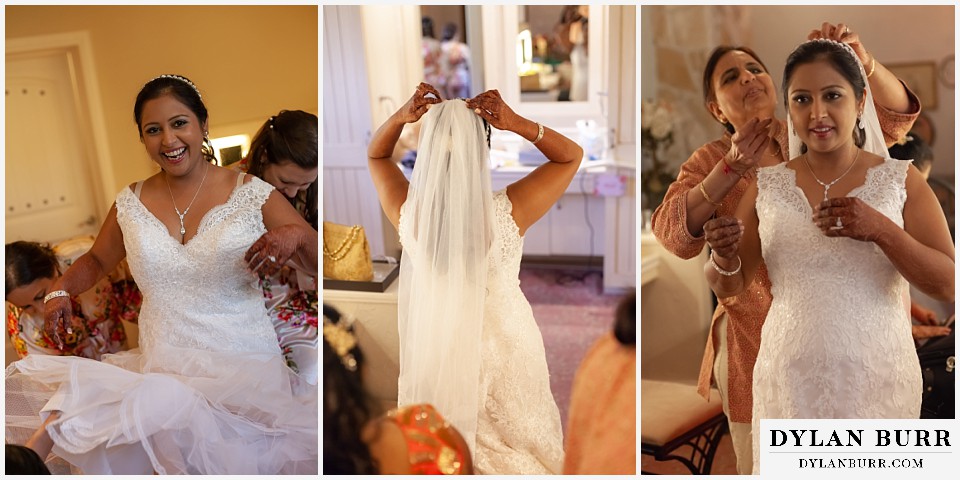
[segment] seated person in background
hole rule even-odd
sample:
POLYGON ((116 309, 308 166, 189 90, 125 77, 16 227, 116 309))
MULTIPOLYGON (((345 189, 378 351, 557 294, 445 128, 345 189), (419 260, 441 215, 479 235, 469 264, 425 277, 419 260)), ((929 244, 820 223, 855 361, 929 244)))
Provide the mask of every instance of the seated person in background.
POLYGON ((52 248, 35 242, 17 241, 5 245, 6 274, 5 289, 7 330, 12 344, 20 359, 30 354, 69 355, 99 360, 103 354, 119 352, 128 348, 126 335, 121 319, 136 323, 142 301, 142 297, 124 263, 92 289, 72 298, 74 324, 69 331, 63 328, 57 338, 49 338, 44 331, 44 315, 43 299, 54 282, 69 265, 92 246, 94 237, 79 237, 61 243, 52 248))
POLYGON ((352 326, 348 320, 332 307, 323 305, 324 401, 324 417, 323 472, 327 474, 473 474, 471 455, 464 439, 431 405, 419 404, 393 410, 381 415, 375 402, 363 388, 362 379, 365 363, 352 326))
MULTIPOLYGON (((248 155, 237 164, 237 169, 255 176, 274 186, 294 207, 315 231, 318 227, 317 193, 318 189, 318 116, 299 110, 281 110, 278 114, 270 117, 257 132, 252 141, 248 155)), ((303 379, 312 385, 317 385, 318 369, 317 350, 318 346, 317 277, 306 275, 288 265, 275 274, 261 280, 267 308, 277 334, 281 349, 288 365, 303 379)))
POLYGON ((570 404, 563 473, 579 475, 590 474, 636 475, 636 292, 626 295, 617 307, 613 331, 596 341, 585 356, 575 376, 570 404))
MULTIPOLYGON (((927 339, 950 334, 951 328, 942 324, 938 317, 937 312, 922 305, 916 300, 921 300, 928 305, 932 302, 941 307, 940 302, 936 302, 914 288, 911 288, 911 301, 912 335, 915 341, 921 343, 927 339)), ((903 160, 913 160, 913 164, 920 172, 924 179, 928 179, 932 169, 933 151, 922 138, 913 132, 911 132, 888 149, 890 157, 903 160)), ((948 311, 943 311, 944 317, 949 317, 952 312, 952 303, 948 311)))

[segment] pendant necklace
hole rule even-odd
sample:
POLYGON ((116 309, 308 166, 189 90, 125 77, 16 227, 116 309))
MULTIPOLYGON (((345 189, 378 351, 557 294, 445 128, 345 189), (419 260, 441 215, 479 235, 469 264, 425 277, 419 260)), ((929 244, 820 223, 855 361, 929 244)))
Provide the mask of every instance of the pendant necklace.
POLYGON ((184 224, 184 217, 188 212, 198 195, 201 189, 209 168, 209 163, 207 167, 196 192, 193 198, 188 205, 185 210, 181 213, 177 207, 167 177, 167 173, 164 171, 164 179, 167 186, 176 212, 179 218, 181 238, 181 244, 183 244, 186 232, 184 224))
POLYGON ((806 154, 802 157, 809 170, 817 183, 824 187, 824 201, 828 200, 828 192, 830 188, 852 170, 852 168, 857 161, 861 150, 857 147, 857 152, 854 159, 845 172, 831 182, 827 183, 822 182, 816 175, 807 160, 807 155, 806 154))

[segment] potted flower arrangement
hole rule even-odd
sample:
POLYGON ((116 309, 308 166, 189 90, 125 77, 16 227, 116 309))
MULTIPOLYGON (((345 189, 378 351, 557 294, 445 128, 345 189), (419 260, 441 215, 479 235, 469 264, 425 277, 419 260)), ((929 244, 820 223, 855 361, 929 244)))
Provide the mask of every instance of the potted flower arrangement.
POLYGON ((675 180, 675 174, 669 167, 663 155, 665 149, 673 144, 673 110, 670 104, 662 100, 658 102, 643 100, 641 107, 641 187, 645 200, 645 208, 653 210, 661 203, 668 187, 675 180))

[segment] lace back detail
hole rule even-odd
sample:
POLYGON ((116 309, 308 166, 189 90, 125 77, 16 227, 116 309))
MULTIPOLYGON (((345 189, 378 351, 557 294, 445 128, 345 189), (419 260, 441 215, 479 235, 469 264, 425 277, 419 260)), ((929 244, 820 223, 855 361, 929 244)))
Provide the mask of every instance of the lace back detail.
POLYGON ((513 206, 505 189, 495 193, 493 197, 494 201, 496 239, 492 247, 489 264, 492 273, 503 270, 502 275, 517 277, 519 271, 519 262, 523 247, 523 239, 519 234, 519 229, 512 215, 513 206))

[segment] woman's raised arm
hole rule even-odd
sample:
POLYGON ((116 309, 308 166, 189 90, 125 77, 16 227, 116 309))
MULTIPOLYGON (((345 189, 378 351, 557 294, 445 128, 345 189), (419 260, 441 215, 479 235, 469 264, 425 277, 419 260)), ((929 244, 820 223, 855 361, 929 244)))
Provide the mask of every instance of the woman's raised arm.
POLYGON ((400 208, 406 199, 407 190, 409 183, 400 168, 392 159, 394 150, 405 124, 418 121, 431 105, 442 102, 439 92, 431 85, 421 82, 412 97, 379 128, 373 136, 368 147, 368 167, 383 210, 390 222, 398 229, 400 208))
POLYGON ((519 228, 521 236, 555 204, 564 193, 578 170, 583 156, 583 150, 578 144, 560 133, 516 114, 503 100, 497 90, 489 90, 466 102, 479 116, 496 128, 513 132, 530 141, 540 150, 549 161, 506 188, 513 207, 512 217, 519 228))

